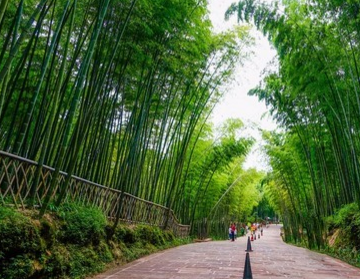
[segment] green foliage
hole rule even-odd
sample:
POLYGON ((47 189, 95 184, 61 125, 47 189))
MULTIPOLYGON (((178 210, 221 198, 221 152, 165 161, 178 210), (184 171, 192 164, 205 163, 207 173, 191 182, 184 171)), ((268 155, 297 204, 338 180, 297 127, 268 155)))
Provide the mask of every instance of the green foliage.
POLYGON ((115 232, 114 236, 117 241, 120 241, 126 244, 132 244, 136 242, 136 237, 134 229, 124 225, 118 225, 115 230, 115 232))
POLYGON ((107 263, 113 262, 113 257, 106 243, 101 241, 97 246, 59 245, 55 247, 47 258, 44 268, 40 273, 46 278, 85 278, 87 274, 94 274, 103 271, 107 263))
POLYGON ((95 252, 97 255, 97 261, 107 264, 107 263, 111 263, 114 259, 109 246, 105 241, 106 240, 102 240, 99 244, 94 247, 95 252))
POLYGON ((60 212, 64 212, 64 221, 65 221, 62 229, 63 235, 64 240, 70 243, 81 245, 87 245, 91 243, 95 245, 99 244, 100 240, 106 235, 104 229, 106 225, 106 218, 102 212, 102 211, 96 208, 92 208, 76 206, 70 207, 70 208, 66 206, 64 211, 60 210, 60 212))
POLYGON ((52 214, 48 214, 39 220, 32 219, 36 212, 29 211, 23 212, 10 208, 0 206, 0 279, 25 279, 42 278, 53 279, 84 278, 89 275, 103 271, 107 265, 116 262, 127 262, 156 251, 166 248, 187 243, 192 239, 176 239, 171 231, 163 231, 158 228, 143 225, 135 226, 120 225, 116 229, 112 239, 107 239, 104 232, 111 227, 98 209, 88 208, 74 204, 68 204, 56 208, 52 214))
POLYGON ((330 234, 333 234, 336 229, 339 229, 341 235, 337 238, 342 241, 335 241, 335 247, 338 248, 350 247, 352 250, 354 246, 356 250, 360 250, 360 213, 358 209, 358 205, 354 203, 343 206, 334 215, 326 218, 327 227, 330 234))
POLYGON ((167 231, 163 231, 163 236, 165 241, 168 242, 173 242, 175 239, 175 237, 172 231, 166 230, 167 231))
POLYGON ((50 220, 48 220, 44 218, 40 219, 40 232, 42 239, 46 242, 46 246, 49 247, 50 247, 56 243, 56 238, 59 231, 58 230, 55 223, 50 220))
POLYGON ((20 213, 13 209, 4 207, 0 207, 0 249, 2 257, 10 258, 18 256, 18 255, 30 253, 37 254, 43 251, 43 242, 40 235, 39 224, 35 222, 30 218, 20 213))
MULTIPOLYGON (((264 133, 264 137, 267 141, 265 148, 272 170, 268 175, 265 190, 270 203, 283 218, 286 238, 301 243, 306 231, 306 239, 310 248, 323 246, 326 227, 323 221, 344 205, 354 203, 360 204, 358 174, 360 169, 359 158, 359 140, 357 136, 360 130, 359 122, 354 119, 359 119, 359 68, 358 63, 360 52, 355 46, 358 39, 359 22, 358 17, 358 3, 350 2, 346 4, 335 1, 284 1, 280 9, 277 2, 269 3, 256 0, 248 0, 232 4, 226 13, 226 17, 236 14, 239 21, 251 22, 266 35, 278 54, 278 68, 268 70, 262 83, 250 92, 266 103, 272 116, 283 129, 283 133, 264 133)), ((356 212, 349 206, 327 220, 331 228, 346 226, 350 230, 345 233, 349 236, 358 233, 356 212)))
POLYGON ((229 217, 238 220, 245 218, 244 216, 251 212, 258 201, 258 191, 255 187, 261 174, 259 174, 254 170, 248 172, 243 170, 242 165, 246 156, 254 142, 252 138, 242 136, 243 128, 243 124, 241 120, 237 119, 229 119, 216 131, 219 135, 214 137, 211 127, 205 127, 203 132, 199 132, 200 139, 196 142, 191 156, 188 161, 187 172, 183 178, 184 196, 182 208, 177 202, 178 207, 177 211, 186 223, 192 223, 192 233, 196 233, 199 228, 198 224, 205 218, 209 220, 217 221, 229 217))
POLYGON ((138 239, 141 239, 142 241, 147 242, 155 246, 160 246, 160 247, 165 244, 165 240, 164 240, 162 231, 157 227, 143 226, 142 227, 141 225, 136 227, 135 233, 138 239))
POLYGON ((84 278, 85 274, 91 274, 96 273, 102 271, 105 267, 105 263, 100 260, 98 255, 96 251, 90 246, 86 247, 70 246, 69 252, 70 256, 70 263, 69 274, 70 278, 84 278))
POLYGON ((130 246, 123 249, 124 254, 125 258, 129 261, 132 261, 138 258, 155 252, 158 251, 158 248, 150 243, 148 243, 141 241, 137 241, 139 242, 136 242, 130 246))
POLYGON ((338 210, 335 214, 330 216, 326 218, 326 221, 328 225, 329 230, 336 228, 342 227, 344 228, 348 226, 353 222, 355 218, 358 213, 358 205, 354 203, 349 204, 343 206, 343 207, 338 210))
POLYGON ((13 257, 8 261, 3 261, 0 268, 0 278, 3 279, 20 279, 27 278, 31 277, 34 273, 35 272, 34 267, 34 260, 30 258, 26 254, 25 256, 21 255, 16 255, 18 256, 13 257))
POLYGON ((66 278, 66 276, 70 273, 71 257, 70 252, 68 247, 63 244, 57 244, 52 247, 50 254, 46 255, 46 262, 44 266, 44 271, 43 269, 42 274, 46 275, 48 279, 49 278, 66 278))
MULTIPOLYGON (((37 161, 39 167, 31 181, 30 199, 35 198, 37 190, 47 195, 41 206, 41 216, 48 208, 64 218, 64 239, 70 243, 77 239, 79 245, 87 245, 89 241, 97 242, 102 233, 99 229, 100 219, 90 226, 85 214, 77 219, 63 208, 57 208, 66 196, 72 174, 134 195, 181 211, 183 204, 176 196, 187 189, 191 183, 187 179, 182 183, 187 160, 191 160, 190 150, 197 142, 198 132, 205 123, 214 105, 222 95, 221 85, 230 79, 237 63, 247 57, 246 46, 252 43, 248 27, 239 26, 230 31, 213 35, 207 8, 207 1, 183 0, 63 1, 39 1, 5 0, 10 4, 2 6, 0 13, 4 15, 0 30, 0 149, 37 161), (41 184, 41 169, 44 164, 57 170, 41 184), (68 178, 58 186, 60 171, 66 172, 68 178), (45 191, 37 186, 48 184, 50 188, 45 191), (61 191, 55 195, 57 200, 52 202, 54 191, 61 191)), ((207 193, 218 192, 219 180, 212 185, 212 173, 222 171, 234 157, 244 155, 250 144, 250 140, 229 138, 226 142, 216 143, 202 169, 205 180, 198 176, 199 196, 189 198, 193 206, 199 200, 206 204, 207 193)), ((181 220, 188 223, 198 212, 186 212, 181 220)), ((226 129, 231 133, 242 125, 241 121, 235 121, 226 129)), ((153 238, 154 243, 163 241, 153 238)))
POLYGON ((320 250, 320 252, 325 253, 333 257, 337 258, 350 264, 355 266, 360 267, 360 253, 354 249, 349 247, 342 248, 342 247, 339 248, 329 247, 328 246, 323 249, 320 250))
POLYGON ((0 207, 0 274, 0 278, 5 279, 18 279, 25 278, 32 275, 36 272, 35 267, 37 262, 42 261, 40 256, 45 250, 45 246, 41 236, 39 223, 33 220, 29 217, 21 213, 14 209, 5 207, 0 207))
POLYGON ((170 247, 179 245, 186 244, 193 240, 190 238, 176 238, 171 231, 163 231, 156 227, 143 225, 133 226, 129 227, 125 225, 121 225, 116 228, 113 240, 119 248, 123 256, 123 260, 127 261, 131 261, 136 259, 140 257, 157 251, 164 248, 170 247))
POLYGON ((353 265, 360 267, 360 214, 357 204, 352 203, 345 205, 341 208, 333 215, 326 218, 326 222, 328 233, 327 244, 325 248, 321 250, 323 252, 347 262, 353 265))

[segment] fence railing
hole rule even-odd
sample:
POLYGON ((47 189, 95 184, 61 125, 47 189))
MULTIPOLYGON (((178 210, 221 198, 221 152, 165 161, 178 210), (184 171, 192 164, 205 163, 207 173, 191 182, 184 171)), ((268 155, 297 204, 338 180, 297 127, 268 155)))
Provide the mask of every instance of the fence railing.
MULTIPOLYGON (((120 201, 121 191, 104 186, 72 175, 69 184, 67 187, 65 201, 75 201, 83 205, 99 207, 110 219, 115 217, 121 202, 122 203, 120 219, 127 222, 146 224, 163 228, 168 217, 167 228, 172 230, 177 237, 184 237, 189 235, 190 226, 179 224, 172 210, 169 211, 167 207, 139 198, 127 193, 123 194, 122 201, 120 201)), ((45 197, 48 193, 54 169, 47 166, 43 166, 40 176, 40 180, 35 189, 32 189, 34 183, 36 171, 38 167, 38 163, 6 152, 0 151, 0 203, 7 204, 12 204, 19 208, 25 209, 28 205, 30 200, 34 200, 35 206, 41 207, 45 197), (35 192, 35 196, 30 194, 35 192)), ((52 194, 53 199, 64 185, 67 175, 65 172, 60 172, 56 186, 52 194)))

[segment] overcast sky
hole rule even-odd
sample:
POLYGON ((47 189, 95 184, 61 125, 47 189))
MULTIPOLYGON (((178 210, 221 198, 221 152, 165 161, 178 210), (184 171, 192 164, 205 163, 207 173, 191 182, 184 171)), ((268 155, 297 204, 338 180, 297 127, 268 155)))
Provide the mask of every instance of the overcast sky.
MULTIPOLYGON (((258 124, 262 129, 271 130, 276 128, 275 123, 268 117, 264 116, 267 111, 265 104, 258 101, 257 97, 247 95, 248 91, 258 85, 261 79, 261 73, 269 62, 275 57, 276 53, 270 46, 266 38, 263 37, 262 34, 254 29, 251 33, 255 36, 256 41, 255 45, 252 49, 254 53, 242 68, 241 64, 237 69, 235 76, 235 81, 229 85, 224 98, 215 108, 212 117, 212 122, 217 126, 229 118, 240 118, 247 127, 252 122, 258 124)), ((215 32, 223 31, 235 24, 237 24, 235 15, 228 23, 224 19, 224 15, 226 10, 234 0, 209 0, 209 4, 210 18, 213 24, 215 32)), ((258 150, 260 142, 255 145, 245 164, 245 168, 255 167, 258 169, 267 169, 263 156, 258 150)), ((248 133, 260 141, 261 137, 258 131, 254 129, 249 129, 248 133)))

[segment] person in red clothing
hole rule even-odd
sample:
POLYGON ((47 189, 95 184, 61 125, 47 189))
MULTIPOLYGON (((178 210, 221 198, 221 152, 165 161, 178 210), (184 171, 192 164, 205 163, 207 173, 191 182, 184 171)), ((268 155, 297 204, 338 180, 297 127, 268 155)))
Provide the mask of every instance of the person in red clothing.
POLYGON ((231 227, 231 231, 232 239, 231 241, 234 241, 235 239, 235 232, 236 228, 235 223, 232 223, 231 227))

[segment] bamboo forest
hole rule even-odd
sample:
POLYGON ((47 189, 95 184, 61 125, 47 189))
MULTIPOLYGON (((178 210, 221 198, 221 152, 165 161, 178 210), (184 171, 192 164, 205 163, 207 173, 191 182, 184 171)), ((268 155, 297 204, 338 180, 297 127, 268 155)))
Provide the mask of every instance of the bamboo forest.
MULTIPOLYGON (((186 227, 188 236, 222 238, 231 221, 241 224, 280 219, 283 225, 285 240, 315 249, 326 247, 328 233, 344 222, 348 225, 348 234, 356 249, 360 249, 360 72, 360 55, 360 2, 350 0, 284 0, 280 2, 245 0, 231 4, 222 16, 226 20, 237 19, 237 25, 222 32, 214 32, 209 15, 208 0, 1 0, 0 9, 0 208, 0 224, 8 207, 21 211, 36 210, 36 218, 40 220, 70 201, 97 204, 111 219, 110 235, 116 233, 116 227, 125 219, 140 214, 145 223, 162 216, 161 229, 170 228, 176 222, 186 227), (262 136, 261 152, 268 169, 245 168, 244 163, 257 140, 245 131, 249 128, 242 119, 230 118, 217 127, 210 121, 214 109, 226 95, 226 86, 248 73, 245 67, 239 73, 234 69, 252 58, 253 36, 252 27, 261 32, 276 52, 276 57, 264 71, 261 82, 247 93, 266 105, 269 114, 278 126, 276 130, 258 129, 262 136), (74 178, 89 186, 75 186, 74 178), (120 193, 115 198, 108 193, 120 193), (351 217, 341 219, 342 214, 351 217), (130 213, 130 209, 141 213, 130 213)), ((7 256, 4 242, 0 241, 0 260, 7 256)))

